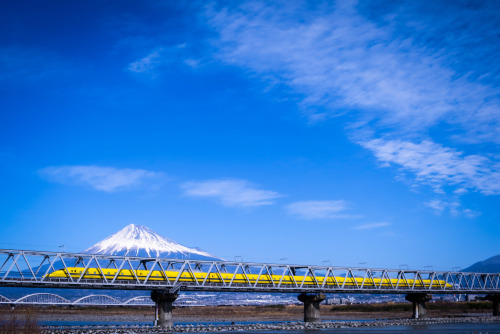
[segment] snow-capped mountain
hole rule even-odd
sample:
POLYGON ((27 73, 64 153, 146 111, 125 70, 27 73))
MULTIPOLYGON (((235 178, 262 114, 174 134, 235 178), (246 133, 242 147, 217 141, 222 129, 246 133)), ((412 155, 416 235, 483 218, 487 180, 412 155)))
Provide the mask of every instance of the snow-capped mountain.
POLYGON ((170 239, 160 236, 147 227, 131 224, 121 230, 82 252, 92 254, 151 257, 176 258, 185 259, 208 260, 221 260, 221 259, 198 248, 190 248, 182 245, 170 239))

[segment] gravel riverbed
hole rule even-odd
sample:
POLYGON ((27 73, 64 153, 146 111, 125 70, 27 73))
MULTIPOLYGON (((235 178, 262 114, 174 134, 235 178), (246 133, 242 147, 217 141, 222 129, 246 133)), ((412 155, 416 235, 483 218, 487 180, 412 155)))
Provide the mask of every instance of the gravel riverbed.
POLYGON ((175 325, 173 331, 169 331, 158 328, 147 326, 94 326, 74 327, 68 328, 63 326, 57 327, 47 327, 43 329, 42 334, 137 334, 142 333, 151 334, 176 332, 177 333, 191 332, 195 333, 200 332, 229 332, 240 331, 244 332, 279 331, 310 330, 316 330, 336 328, 380 327, 397 326, 431 325, 440 324, 477 323, 499 323, 500 327, 500 317, 490 317, 439 318, 415 319, 380 320, 364 321, 341 321, 312 323, 294 322, 284 322, 268 324, 261 323, 243 324, 215 325, 175 325))

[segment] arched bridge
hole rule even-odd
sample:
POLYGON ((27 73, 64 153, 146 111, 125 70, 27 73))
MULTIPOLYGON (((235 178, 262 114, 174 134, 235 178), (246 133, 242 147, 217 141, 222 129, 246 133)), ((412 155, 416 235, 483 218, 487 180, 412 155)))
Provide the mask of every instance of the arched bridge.
MULTIPOLYGON (((19 305, 62 305, 85 306, 87 305, 98 306, 154 306, 155 304, 149 296, 138 296, 125 300, 105 295, 89 295, 71 301, 59 295, 50 293, 34 293, 15 299, 10 299, 4 296, 0 295, 0 304, 19 305)), ((174 302, 174 306, 205 306, 205 304, 195 298, 186 296, 182 296, 174 302)))

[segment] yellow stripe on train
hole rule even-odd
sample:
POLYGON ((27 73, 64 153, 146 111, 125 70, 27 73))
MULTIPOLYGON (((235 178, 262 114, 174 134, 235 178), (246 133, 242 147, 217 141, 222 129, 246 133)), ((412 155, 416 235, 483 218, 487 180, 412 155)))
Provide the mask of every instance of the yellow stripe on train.
MULTIPOLYGON (((415 280, 411 279, 405 280, 401 279, 361 278, 327 277, 325 282, 325 277, 319 276, 315 278, 308 276, 292 276, 270 275, 240 274, 221 273, 223 274, 196 272, 193 274, 185 272, 178 279, 179 282, 196 282, 219 283, 254 284, 258 280, 258 284, 281 284, 288 285, 292 284, 307 285, 348 286, 346 287, 362 286, 367 288, 382 287, 419 288, 425 287, 440 288, 450 288, 453 286, 442 280, 433 280, 431 285, 431 280, 415 280)), ((57 270, 47 275, 47 277, 54 278, 70 278, 77 279, 81 277, 84 279, 102 279, 105 277, 109 280, 132 280, 165 281, 167 276, 170 281, 176 280, 179 274, 177 271, 159 271, 135 270, 121 269, 117 276, 118 269, 110 269, 88 268, 86 272, 82 275, 85 269, 77 267, 68 267, 67 269, 57 270)))

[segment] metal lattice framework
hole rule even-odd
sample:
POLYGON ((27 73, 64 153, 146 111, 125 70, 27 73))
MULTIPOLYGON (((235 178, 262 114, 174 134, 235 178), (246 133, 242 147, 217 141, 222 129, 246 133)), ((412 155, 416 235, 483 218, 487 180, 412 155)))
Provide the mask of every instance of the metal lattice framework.
POLYGON ((206 261, 174 259, 115 256, 17 250, 0 250, 0 286, 21 287, 78 288, 134 290, 154 290, 158 289, 173 291, 181 290, 190 291, 274 292, 373 293, 410 293, 415 292, 444 294, 465 293, 485 294, 490 293, 500 293, 500 273, 478 273, 418 270, 403 270, 322 266, 253 263, 220 261, 206 261), (78 267, 83 269, 78 277, 49 277, 52 272, 78 267), (85 274, 91 267, 100 272, 107 268, 117 269, 112 277, 103 275, 98 278, 89 278, 85 274), (164 280, 154 280, 150 274, 140 279, 136 274, 137 269, 160 272, 164 276, 164 280), (134 276, 130 279, 119 279, 118 274, 121 270, 129 270, 134 276), (220 282, 209 281, 206 274, 215 275, 220 282), (236 274, 244 278, 244 283, 233 281, 236 274), (271 275, 279 275, 280 280, 270 280, 271 275), (184 276, 192 277, 192 282, 185 281, 184 276), (174 278, 168 276, 167 273, 176 273, 174 278), (205 273, 205 278, 199 278, 199 273, 205 273), (299 276, 304 278, 300 281, 295 278, 299 276), (346 284, 349 280, 353 284, 346 284))

